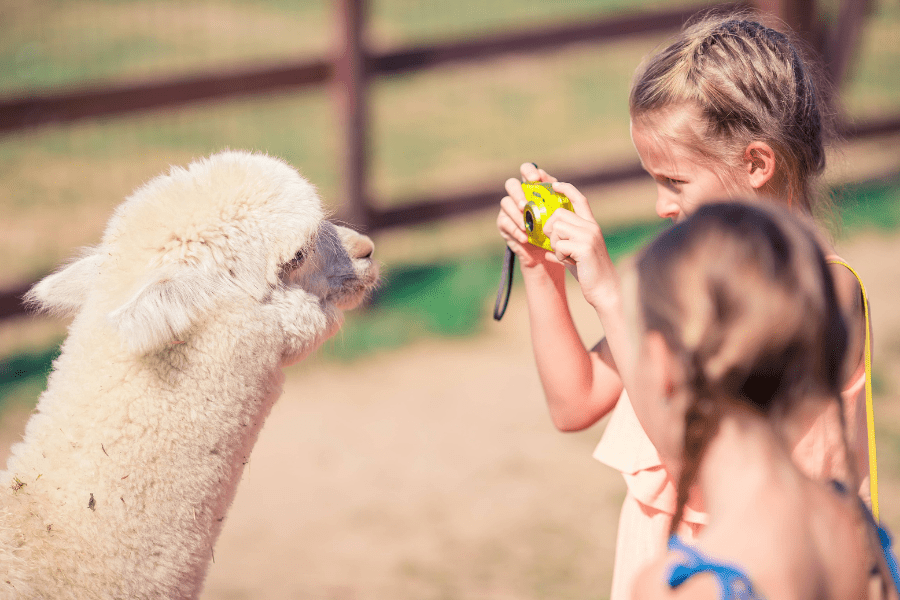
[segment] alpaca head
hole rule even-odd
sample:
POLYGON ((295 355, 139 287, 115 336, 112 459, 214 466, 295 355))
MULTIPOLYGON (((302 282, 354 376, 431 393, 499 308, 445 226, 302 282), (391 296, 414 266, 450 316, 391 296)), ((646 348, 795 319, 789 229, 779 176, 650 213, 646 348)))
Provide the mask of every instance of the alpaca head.
POLYGON ((138 355, 148 354, 185 339, 214 320, 235 322, 236 312, 275 321, 282 334, 282 363, 291 362, 306 354, 339 328, 342 311, 357 306, 374 285, 379 271, 371 258, 373 244, 368 237, 328 222, 314 187, 283 161, 263 155, 229 150, 153 178, 116 209, 99 246, 36 285, 26 297, 31 304, 50 312, 98 317, 116 333, 123 350, 138 355))

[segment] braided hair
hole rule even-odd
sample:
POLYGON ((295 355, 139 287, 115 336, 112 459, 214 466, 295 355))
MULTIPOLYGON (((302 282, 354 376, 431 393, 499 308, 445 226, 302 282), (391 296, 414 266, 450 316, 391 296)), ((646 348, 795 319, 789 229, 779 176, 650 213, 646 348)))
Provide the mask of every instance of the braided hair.
POLYGON ((763 25, 744 14, 719 14, 709 13, 685 28, 670 45, 651 57, 639 68, 630 93, 630 112, 633 120, 647 123, 662 137, 686 145, 707 161, 728 165, 735 173, 740 167, 744 151, 752 141, 766 142, 776 154, 776 169, 788 201, 811 215, 816 207, 810 183, 824 170, 826 160, 825 147, 834 130, 822 90, 825 81, 814 68, 815 63, 803 60, 798 43, 787 34, 763 25), (693 123, 693 127, 683 127, 686 118, 693 123), (678 114, 679 119, 660 119, 678 114))

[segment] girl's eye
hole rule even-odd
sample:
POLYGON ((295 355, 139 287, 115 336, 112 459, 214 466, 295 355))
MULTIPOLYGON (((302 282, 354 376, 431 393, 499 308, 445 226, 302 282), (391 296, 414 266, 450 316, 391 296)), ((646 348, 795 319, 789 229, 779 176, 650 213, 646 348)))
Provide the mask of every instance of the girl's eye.
POLYGON ((663 182, 672 187, 677 187, 685 183, 685 181, 672 178, 668 177, 665 177, 663 182))

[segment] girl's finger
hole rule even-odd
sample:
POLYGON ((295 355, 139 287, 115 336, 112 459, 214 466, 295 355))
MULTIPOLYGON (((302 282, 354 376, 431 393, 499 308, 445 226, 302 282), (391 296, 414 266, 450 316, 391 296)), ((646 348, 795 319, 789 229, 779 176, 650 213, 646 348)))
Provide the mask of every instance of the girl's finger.
POLYGON ((520 172, 524 181, 531 182, 554 182, 558 180, 549 174, 543 169, 539 168, 535 163, 523 163, 520 167, 520 172))
POLYGON ((520 167, 520 173, 523 180, 527 182, 541 181, 542 173, 535 163, 527 162, 529 163, 523 163, 520 167))
POLYGON ((592 212, 585 196, 574 186, 570 183, 558 182, 554 182, 553 187, 554 191, 564 194, 572 203, 575 214, 591 221, 595 221, 592 212))
POLYGON ((522 229, 520 227, 515 219, 510 218, 506 212, 501 211, 498 215, 497 223, 498 229, 503 237, 508 240, 514 240, 521 243, 528 243, 528 238, 527 233, 522 229))
POLYGON ((548 183, 556 182, 558 179, 550 175, 543 169, 538 168, 539 177, 538 181, 548 183))
POLYGON ((564 209, 560 209, 555 211, 547 220, 544 224, 543 229, 544 233, 549 237, 556 235, 564 239, 571 239, 577 230, 582 229, 595 223, 594 221, 587 221, 573 212, 564 209))
POLYGON ((576 261, 573 257, 574 250, 569 240, 559 239, 553 246, 555 260, 563 264, 576 266, 576 261))
POLYGON ((501 207, 501 212, 506 214, 520 229, 524 229, 524 222, 523 211, 520 209, 516 200, 509 196, 505 196, 501 201, 500 205, 501 207))
POLYGON ((525 196, 521 186, 521 182, 514 178, 508 178, 504 185, 506 191, 509 196, 514 199, 519 211, 523 210, 526 203, 525 196))

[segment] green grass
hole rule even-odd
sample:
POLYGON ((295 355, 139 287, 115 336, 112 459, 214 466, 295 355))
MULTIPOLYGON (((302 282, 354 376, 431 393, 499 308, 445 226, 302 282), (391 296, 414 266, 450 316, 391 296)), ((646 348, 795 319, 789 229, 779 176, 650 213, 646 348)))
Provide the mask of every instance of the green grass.
POLYGON ((875 229, 883 231, 891 231, 900 227, 900 175, 885 180, 865 183, 849 186, 845 189, 837 190, 836 196, 841 208, 842 229, 845 236, 863 229, 875 229))
POLYGON ((22 386, 33 387, 38 384, 42 389, 45 385, 53 362, 59 354, 59 343, 40 351, 25 352, 0 360, 0 407, 3 403, 3 399, 22 386))

